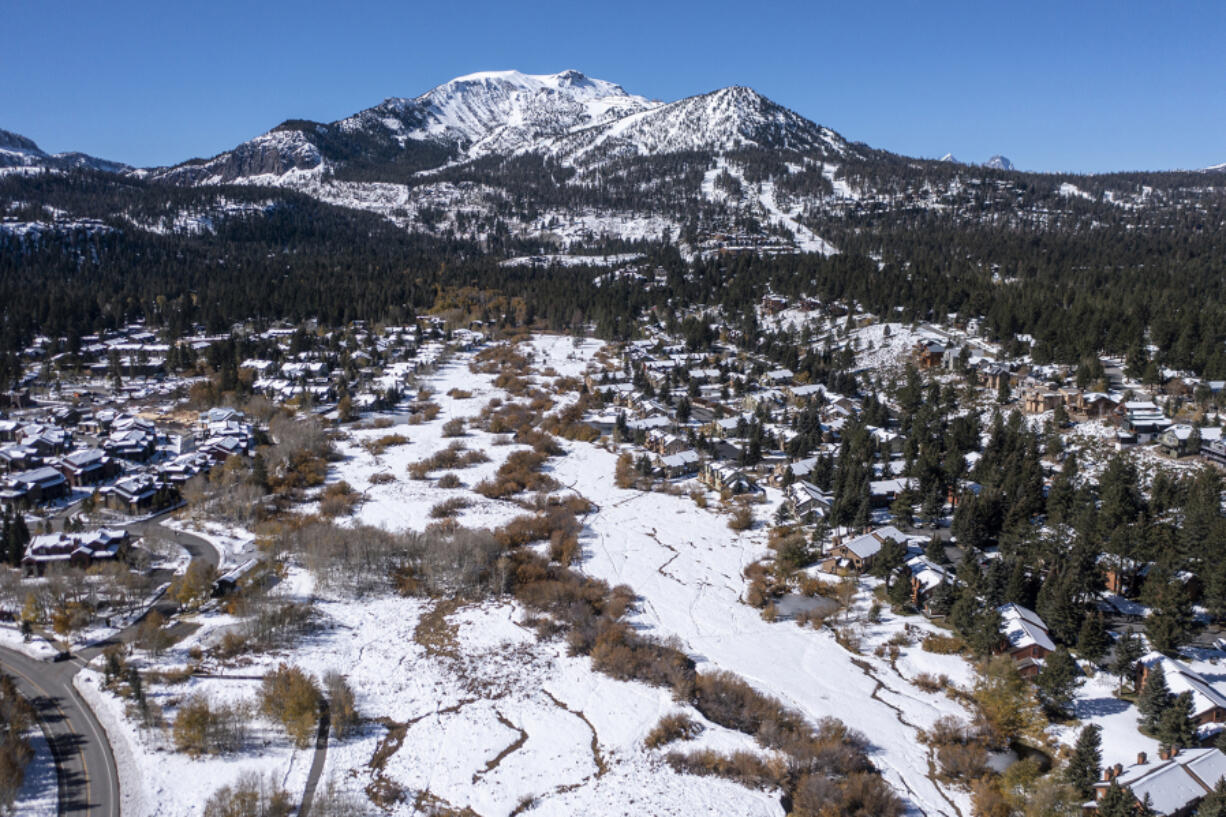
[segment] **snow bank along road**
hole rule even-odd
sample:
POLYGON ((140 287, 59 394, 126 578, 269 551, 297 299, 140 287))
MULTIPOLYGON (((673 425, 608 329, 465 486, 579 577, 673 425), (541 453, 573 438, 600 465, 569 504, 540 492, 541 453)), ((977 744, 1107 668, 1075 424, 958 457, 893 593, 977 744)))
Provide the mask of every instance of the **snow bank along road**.
MULTIPOLYGON (((78 658, 55 662, 38 660, 6 648, 0 648, 0 671, 14 676, 19 692, 34 706, 55 758, 59 783, 59 813, 95 817, 120 817, 118 773, 112 751, 104 731, 89 706, 82 701, 73 686, 73 678, 79 669, 113 643, 128 643, 135 638, 139 620, 112 638, 81 650, 78 658)), ((162 529, 165 534, 189 551, 193 558, 203 559, 216 568, 221 556, 208 540, 188 534, 162 529)), ((131 526, 139 532, 151 527, 160 528, 158 523, 150 521, 131 526)), ((164 615, 173 614, 173 605, 163 601, 158 607, 164 615)))
POLYGON ((60 813, 93 817, 120 817, 118 775, 110 746, 100 725, 89 707, 83 703, 73 688, 72 679, 81 665, 74 660, 51 663, 34 659, 8 649, 0 648, 0 670, 14 677, 19 691, 33 704, 55 757, 59 782, 60 813))

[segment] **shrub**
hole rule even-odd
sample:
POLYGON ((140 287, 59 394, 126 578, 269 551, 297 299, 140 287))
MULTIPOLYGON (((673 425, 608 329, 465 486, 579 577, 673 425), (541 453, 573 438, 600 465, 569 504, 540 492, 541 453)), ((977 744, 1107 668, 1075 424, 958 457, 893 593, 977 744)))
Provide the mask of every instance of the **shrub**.
POLYGON ((330 518, 350 514, 362 500, 362 495, 355 491, 345 480, 325 486, 320 503, 320 514, 330 518))
POLYGON ((937 654, 959 654, 965 650, 965 642, 957 636, 932 633, 925 636, 920 647, 925 651, 937 654))
POLYGON ((380 456, 389 448, 407 444, 411 441, 402 434, 396 433, 392 433, 363 443, 363 447, 374 456, 380 456))
POLYGON ((732 780, 746 787, 756 789, 779 788, 787 780, 787 767, 783 759, 777 757, 765 758, 750 751, 738 751, 726 754, 710 750, 701 750, 692 753, 670 752, 665 759, 676 772, 704 776, 716 776, 732 780))
POLYGON ((369 483, 372 485, 380 485, 392 483, 396 481, 395 475, 389 472, 380 472, 372 475, 369 479, 369 483))
POLYGON ((732 531, 741 532, 750 529, 753 524, 753 517, 752 510, 746 505, 740 504, 732 513, 728 522, 728 526, 732 531))
POLYGON ((277 669, 271 670, 265 675, 260 692, 260 708, 265 715, 280 723, 299 747, 304 748, 309 745, 318 725, 321 695, 315 680, 298 668, 282 663, 277 669))
POLYGON ((472 392, 457 388, 452 388, 447 393, 451 398, 458 400, 468 399, 472 397, 472 392))
POLYGON ((464 435, 464 420, 460 418, 453 418, 442 425, 442 437, 459 437, 464 435))
POLYGON ((475 491, 491 499, 504 498, 525 490, 536 491, 548 491, 557 487, 557 481, 540 471, 549 455, 533 450, 520 450, 512 453, 498 470, 494 479, 483 481, 474 487, 475 491))
POLYGON ((457 515, 458 512, 470 506, 472 501, 465 497, 452 497, 435 505, 430 509, 429 514, 431 518, 440 519, 450 519, 457 515))
POLYGON ((702 733, 703 729, 702 725, 685 713, 677 713, 663 716, 654 728, 649 732, 644 741, 646 747, 652 749, 659 748, 669 743, 680 740, 692 740, 702 733))
POLYGON ((450 489, 462 488, 463 483, 457 475, 453 473, 447 473, 442 475, 438 478, 437 485, 439 488, 450 489))
POLYGON ((271 776, 266 780, 255 772, 245 772, 233 786, 224 786, 216 791, 205 803, 203 817, 287 817, 294 810, 294 804, 289 794, 275 782, 271 776))
POLYGON ((239 751, 246 741, 247 726, 250 716, 248 708, 241 705, 214 705, 202 694, 195 694, 179 706, 172 728, 173 741, 177 750, 195 757, 205 754, 216 754, 239 751))

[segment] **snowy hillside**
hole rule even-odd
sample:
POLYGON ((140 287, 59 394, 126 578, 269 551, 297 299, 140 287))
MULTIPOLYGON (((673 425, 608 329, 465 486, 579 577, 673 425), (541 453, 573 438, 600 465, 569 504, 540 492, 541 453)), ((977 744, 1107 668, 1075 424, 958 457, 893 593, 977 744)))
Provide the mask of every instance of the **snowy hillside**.
POLYGON ((13 168, 51 169, 64 170, 83 167, 110 172, 123 172, 131 169, 126 165, 101 159, 78 152, 47 154, 32 140, 19 134, 0 129, 0 173, 13 168))

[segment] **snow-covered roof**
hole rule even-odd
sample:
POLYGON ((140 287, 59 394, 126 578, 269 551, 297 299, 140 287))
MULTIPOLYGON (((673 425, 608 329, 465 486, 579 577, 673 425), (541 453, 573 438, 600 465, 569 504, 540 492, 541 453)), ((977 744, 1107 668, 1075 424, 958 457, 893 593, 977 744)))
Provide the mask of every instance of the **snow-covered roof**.
POLYGON ((1038 614, 1026 607, 1010 602, 997 608, 1002 618, 1001 631, 1010 643, 1012 649, 1016 650, 1031 646, 1038 646, 1051 652, 1057 648, 1048 634, 1047 627, 1038 614))
POLYGON ((1193 699, 1193 710, 1196 716, 1216 708, 1226 709, 1226 693, 1220 691, 1202 676, 1180 661, 1165 656, 1158 652, 1151 652, 1140 659, 1140 663, 1150 668, 1161 663, 1167 686, 1173 695, 1178 695, 1184 692, 1190 692, 1193 699))
MULTIPOLYGON (((1129 789, 1138 800, 1148 799, 1155 814, 1170 814, 1179 811, 1209 793, 1220 779, 1226 776, 1226 755, 1216 748, 1183 750, 1172 759, 1155 763, 1135 764, 1126 768, 1115 780, 1121 786, 1129 789)), ((1095 788, 1103 788, 1111 784, 1099 781, 1095 788)))

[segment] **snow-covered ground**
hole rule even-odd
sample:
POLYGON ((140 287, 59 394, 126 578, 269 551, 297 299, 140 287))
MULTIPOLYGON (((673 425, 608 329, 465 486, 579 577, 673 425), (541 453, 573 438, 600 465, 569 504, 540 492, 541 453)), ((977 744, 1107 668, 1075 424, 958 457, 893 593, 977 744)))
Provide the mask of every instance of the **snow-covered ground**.
POLYGON ((26 768, 22 787, 18 792, 13 805, 12 814, 24 817, 53 817, 58 814, 58 785, 56 768, 50 746, 40 728, 35 727, 26 735, 34 754, 26 768))

